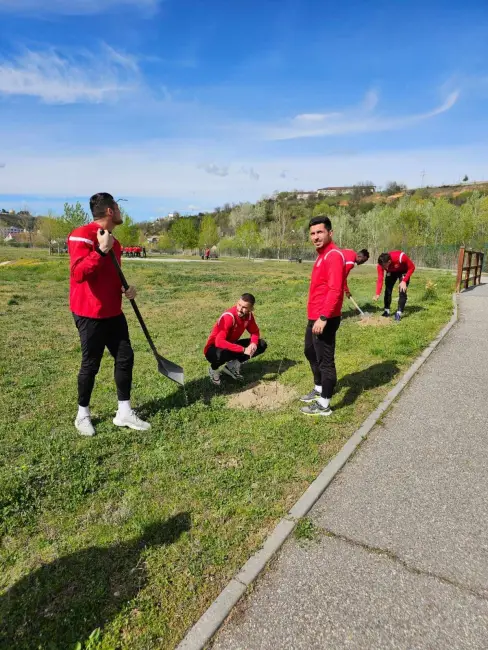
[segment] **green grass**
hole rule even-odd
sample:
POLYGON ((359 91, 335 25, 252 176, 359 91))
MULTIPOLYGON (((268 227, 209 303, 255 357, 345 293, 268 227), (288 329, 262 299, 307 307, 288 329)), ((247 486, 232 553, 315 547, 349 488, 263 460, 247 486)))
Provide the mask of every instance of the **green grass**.
MULTIPOLYGON (((15 263, 0 267, 0 429, 0 511, 2 573, 0 582, 0 646, 11 649, 54 648, 138 649, 173 648, 203 611, 356 428, 375 407, 415 356, 427 345, 451 316, 453 279, 450 274, 417 272, 410 286, 407 314, 401 324, 383 328, 361 327, 345 304, 345 317, 338 334, 337 364, 340 383, 332 404, 335 413, 325 420, 301 417, 297 401, 276 411, 234 410, 227 406, 228 395, 240 389, 229 380, 219 389, 209 384, 202 348, 216 317, 246 289, 257 295, 256 317, 269 346, 267 353, 244 368, 247 383, 278 380, 298 394, 310 390, 312 377, 302 354, 309 265, 225 261, 221 263, 176 264, 125 262, 126 275, 139 289, 138 302, 160 352, 186 369, 186 392, 160 376, 130 307, 126 307, 136 359, 132 400, 142 416, 151 420, 152 429, 145 433, 116 429, 112 423, 116 402, 111 359, 104 358, 91 404, 98 436, 90 440, 79 437, 73 427, 80 346, 67 303, 67 260, 29 251, 13 256, 0 249, 0 259, 13 259, 15 263), (428 279, 436 283, 436 295, 422 301, 428 279)), ((374 268, 361 268, 352 273, 350 287, 357 301, 371 311, 370 298, 374 292, 374 268)))

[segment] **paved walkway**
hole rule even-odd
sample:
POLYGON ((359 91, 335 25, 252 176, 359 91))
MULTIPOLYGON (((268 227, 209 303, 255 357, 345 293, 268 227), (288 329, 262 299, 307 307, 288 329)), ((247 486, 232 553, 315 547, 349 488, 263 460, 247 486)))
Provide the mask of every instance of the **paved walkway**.
POLYGON ((270 569, 260 578, 251 596, 240 605, 214 641, 214 650, 383 649, 488 649, 488 285, 483 285, 460 296, 460 319, 388 413, 318 502, 309 515, 320 531, 316 541, 300 542, 288 540, 270 569))

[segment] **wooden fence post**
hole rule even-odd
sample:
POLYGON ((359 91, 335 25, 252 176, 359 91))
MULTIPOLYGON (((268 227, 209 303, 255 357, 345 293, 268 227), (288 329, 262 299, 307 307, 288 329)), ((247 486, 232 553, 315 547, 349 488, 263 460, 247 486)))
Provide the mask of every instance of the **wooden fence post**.
POLYGON ((462 274, 464 265, 465 249, 464 247, 461 247, 459 252, 458 261, 457 271, 456 288, 456 293, 460 292, 462 278, 462 274))

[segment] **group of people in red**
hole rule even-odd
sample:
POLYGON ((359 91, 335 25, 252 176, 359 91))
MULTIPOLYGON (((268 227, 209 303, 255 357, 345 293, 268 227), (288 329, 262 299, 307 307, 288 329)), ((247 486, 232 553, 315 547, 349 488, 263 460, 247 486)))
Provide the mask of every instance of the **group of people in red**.
POLYGON ((126 256, 127 257, 146 257, 146 251, 145 247, 137 246, 133 247, 124 247, 120 250, 122 250, 122 254, 126 256))
MULTIPOLYGON (((111 232, 122 222, 119 206, 111 194, 98 192, 89 199, 94 222, 75 229, 67 238, 70 261, 70 309, 80 336, 82 359, 78 377, 78 411, 74 425, 81 435, 90 436, 95 434, 90 411, 90 399, 103 354, 106 347, 114 359, 114 378, 117 389, 118 409, 112 422, 117 426, 140 430, 149 430, 150 424, 142 420, 131 407, 131 392, 134 355, 130 340, 127 322, 122 311, 122 295, 129 299, 136 298, 136 288, 123 289, 115 266, 111 263, 109 252, 113 251, 120 265, 123 249, 111 232)), ((336 334, 340 324, 344 295, 351 297, 346 279, 353 268, 369 260, 369 251, 340 250, 333 242, 332 222, 324 215, 310 220, 309 233, 317 254, 311 276, 307 308, 308 323, 306 328, 304 352, 312 371, 315 387, 299 399, 307 404, 300 409, 305 415, 322 416, 331 414, 330 402, 337 382, 335 359, 336 334)), ((224 312, 216 322, 204 347, 204 354, 210 365, 208 371, 211 382, 218 386, 221 382, 221 372, 236 380, 242 379, 241 365, 266 352, 267 344, 262 337, 254 316, 255 296, 247 292, 242 294, 236 304, 224 312)), ((394 285, 399 280, 399 299, 395 319, 400 321, 407 299, 407 286, 416 267, 402 250, 379 255, 375 300, 379 299, 386 273, 383 317, 389 316, 394 285)))
MULTIPOLYGON (((331 414, 330 402, 337 382, 335 359, 336 334, 340 324, 344 296, 352 296, 346 280, 354 267, 365 263, 369 258, 369 253, 365 248, 358 252, 348 249, 342 250, 335 245, 332 238, 333 233, 330 218, 318 215, 309 222, 309 235, 318 255, 312 270, 307 307, 308 322, 305 333, 304 353, 310 365, 314 380, 314 388, 299 399, 307 405, 301 408, 302 413, 313 416, 326 416, 331 414)), ((255 297, 249 293, 244 293, 236 304, 221 315, 215 324, 204 348, 204 355, 210 364, 208 372, 213 385, 221 385, 221 372, 237 380, 242 379, 241 366, 252 358, 265 352, 267 344, 261 337, 254 315, 255 297), (251 338, 241 338, 246 330, 251 338)), ((383 317, 389 317, 394 284, 399 281, 399 297, 395 320, 401 320, 407 298, 407 287, 416 265, 401 251, 380 254, 378 261, 378 277, 374 300, 378 300, 381 294, 384 278, 386 273, 383 317)))

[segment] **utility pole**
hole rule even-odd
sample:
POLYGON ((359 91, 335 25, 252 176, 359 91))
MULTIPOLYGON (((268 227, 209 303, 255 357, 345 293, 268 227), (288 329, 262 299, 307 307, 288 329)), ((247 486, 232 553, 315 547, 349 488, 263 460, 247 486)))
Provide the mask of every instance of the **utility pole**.
POLYGON ((426 174, 426 172, 427 171, 423 170, 421 172, 421 187, 425 186, 424 185, 424 178, 426 174))

